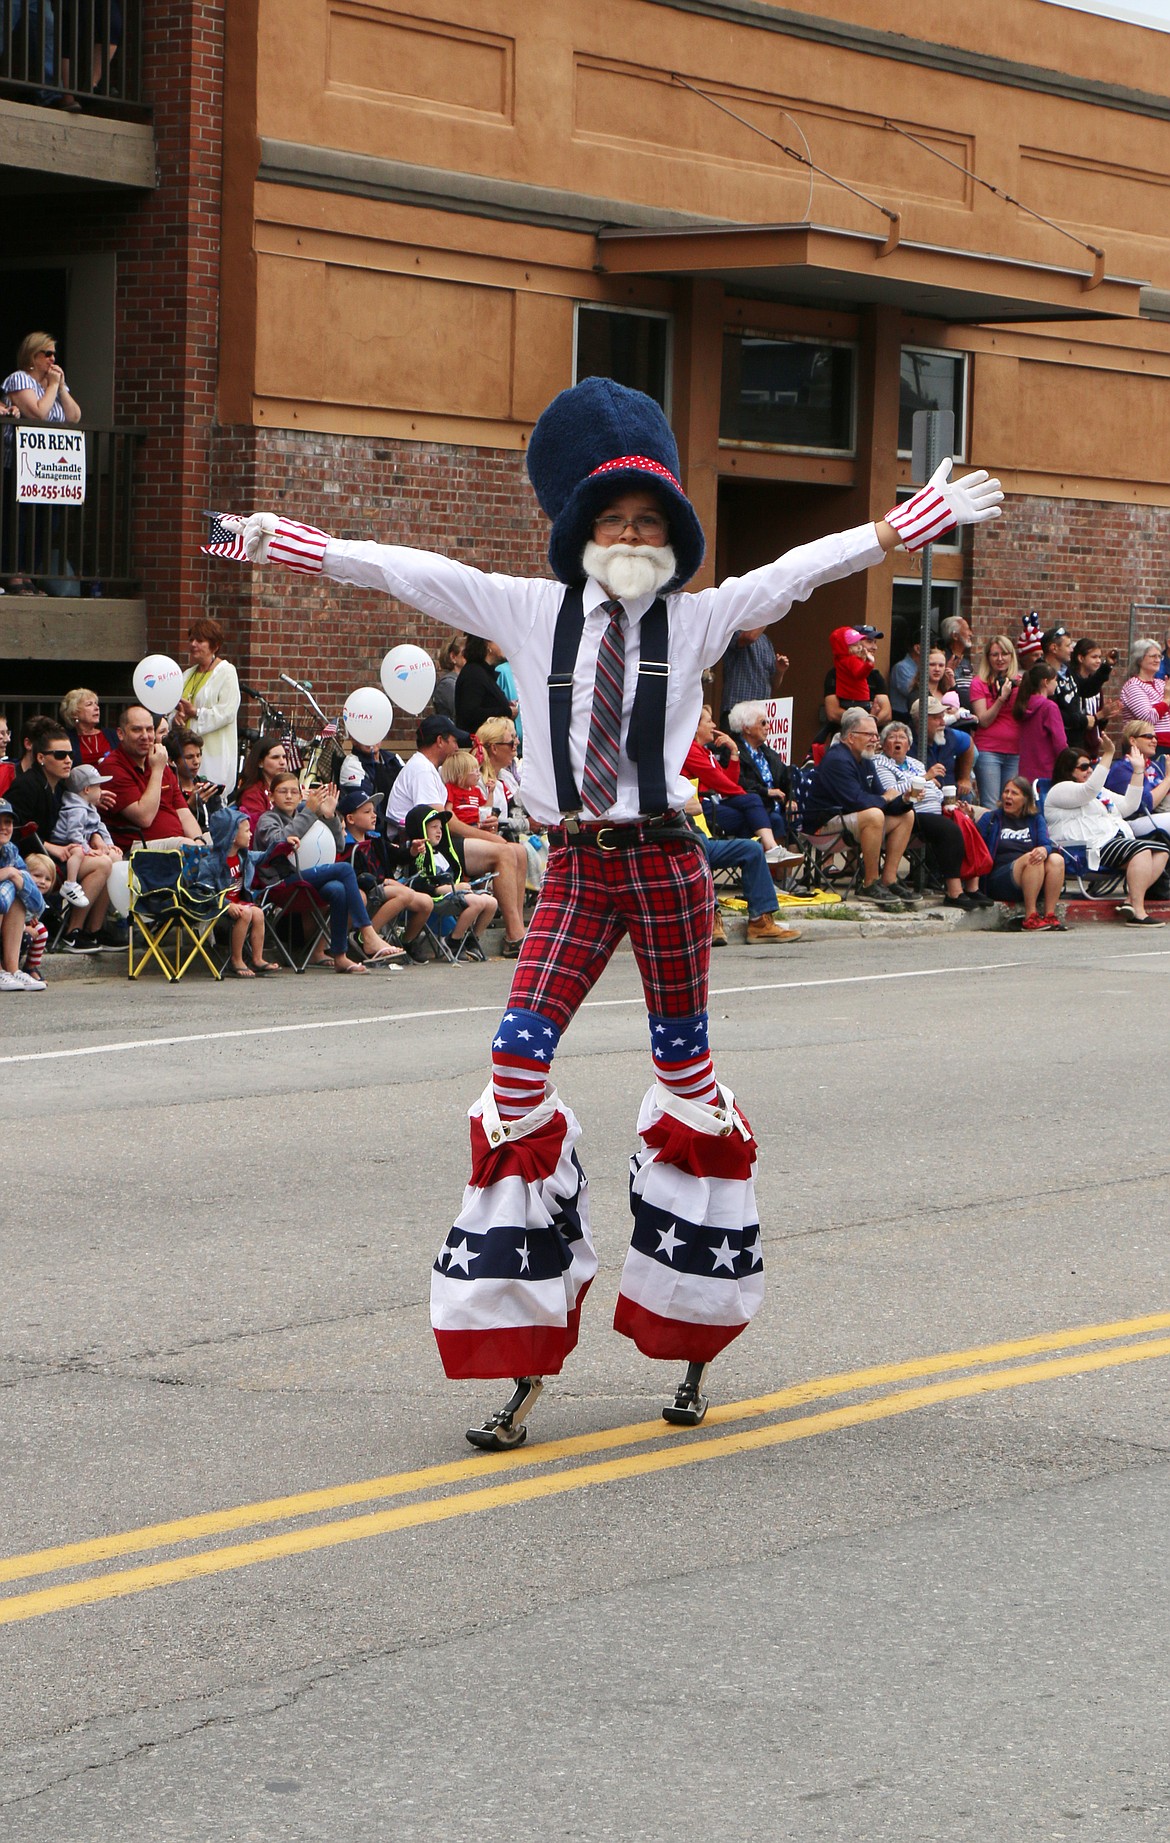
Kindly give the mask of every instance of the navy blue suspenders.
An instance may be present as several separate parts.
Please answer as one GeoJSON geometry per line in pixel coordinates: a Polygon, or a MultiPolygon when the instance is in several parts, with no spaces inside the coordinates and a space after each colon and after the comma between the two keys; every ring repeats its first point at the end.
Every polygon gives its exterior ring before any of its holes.
{"type": "MultiPolygon", "coordinates": [[[[664,762],[665,725],[669,668],[667,657],[668,615],[665,600],[659,596],[641,620],[638,677],[626,752],[638,768],[639,810],[646,817],[669,811],[664,762]]],[[[551,744],[558,805],[563,815],[577,814],[582,801],[571,768],[569,744],[574,670],[584,623],[583,594],[580,585],[567,588],[557,617],[548,682],[551,744]]]]}

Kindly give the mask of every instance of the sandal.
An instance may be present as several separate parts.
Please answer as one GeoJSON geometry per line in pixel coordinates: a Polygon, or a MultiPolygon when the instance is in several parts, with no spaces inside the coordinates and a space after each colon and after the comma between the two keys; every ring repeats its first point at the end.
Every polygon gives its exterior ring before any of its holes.
{"type": "Polygon", "coordinates": [[[253,970],[256,976],[262,977],[280,973],[285,969],[278,963],[262,962],[253,962],[253,970]]]}
{"type": "Polygon", "coordinates": [[[367,954],[365,964],[369,966],[398,962],[406,958],[403,949],[387,944],[383,950],[373,954],[367,954]]]}
{"type": "Polygon", "coordinates": [[[229,963],[223,970],[223,976],[245,979],[255,977],[254,971],[246,966],[236,967],[229,963]]]}
{"type": "Polygon", "coordinates": [[[344,964],[333,963],[334,969],[338,974],[355,974],[366,975],[368,970],[365,965],[350,960],[346,958],[344,964]]]}

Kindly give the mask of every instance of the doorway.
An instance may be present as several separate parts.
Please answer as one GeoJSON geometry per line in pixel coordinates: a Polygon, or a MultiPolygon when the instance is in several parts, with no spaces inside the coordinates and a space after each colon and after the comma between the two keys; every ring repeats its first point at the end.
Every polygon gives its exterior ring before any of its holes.
{"type": "MultiPolygon", "coordinates": [[[[801,483],[721,480],[719,485],[716,548],[716,581],[745,574],[800,544],[859,522],[852,513],[850,489],[801,483]]],[[[822,587],[808,601],[795,604],[787,616],[767,629],[777,649],[791,661],[780,695],[793,697],[793,763],[803,760],[820,725],[824,680],[832,662],[828,636],[834,627],[865,619],[864,572],[822,587]]]]}

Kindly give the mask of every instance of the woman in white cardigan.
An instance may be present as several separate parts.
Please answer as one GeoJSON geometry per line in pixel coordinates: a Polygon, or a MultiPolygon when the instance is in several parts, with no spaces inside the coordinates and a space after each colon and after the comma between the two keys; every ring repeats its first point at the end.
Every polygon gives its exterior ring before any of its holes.
{"type": "Polygon", "coordinates": [[[1124,871],[1128,900],[1118,910],[1127,922],[1148,926],[1164,925],[1145,910],[1145,897],[1151,885],[1166,870],[1170,844],[1167,839],[1137,838],[1126,821],[1139,811],[1145,775],[1145,757],[1132,744],[1127,757],[1132,770],[1131,787],[1123,794],[1112,793],[1104,784],[1114,757],[1114,742],[1106,734],[1102,741],[1102,753],[1096,765],[1082,749],[1066,749],[1057,757],[1050,786],[1044,801],[1044,815],[1053,844],[1060,848],[1068,846],[1084,847],[1088,870],[1124,871]]]}
{"type": "Polygon", "coordinates": [[[221,786],[228,795],[236,784],[238,765],[237,715],[241,701],[238,677],[233,665],[220,655],[226,638],[221,624],[212,617],[197,618],[191,625],[189,635],[191,666],[185,677],[177,715],[186,728],[203,743],[202,778],[221,786]]]}

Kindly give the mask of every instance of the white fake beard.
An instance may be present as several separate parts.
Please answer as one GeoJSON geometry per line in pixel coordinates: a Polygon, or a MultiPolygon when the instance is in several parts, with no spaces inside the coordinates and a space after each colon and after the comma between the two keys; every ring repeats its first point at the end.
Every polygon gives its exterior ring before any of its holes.
{"type": "Polygon", "coordinates": [[[586,573],[598,581],[611,596],[624,600],[632,600],[655,593],[666,585],[678,571],[674,550],[668,545],[657,547],[644,545],[632,546],[621,543],[605,547],[590,539],[584,547],[582,562],[586,573]]]}

